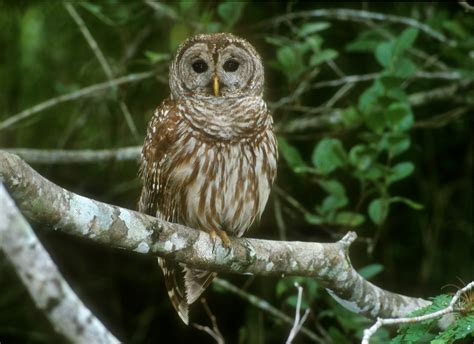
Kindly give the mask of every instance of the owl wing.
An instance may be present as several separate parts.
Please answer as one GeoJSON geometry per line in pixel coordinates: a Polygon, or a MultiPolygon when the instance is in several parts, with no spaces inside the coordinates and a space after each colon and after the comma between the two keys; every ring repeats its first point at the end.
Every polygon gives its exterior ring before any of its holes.
{"type": "MultiPolygon", "coordinates": [[[[165,187],[168,176],[165,167],[167,163],[168,155],[167,153],[171,146],[177,139],[177,123],[178,119],[177,112],[177,108],[171,99],[167,99],[157,108],[148,126],[147,133],[141,155],[139,175],[143,182],[143,186],[138,207],[141,212],[170,221],[174,212],[174,203],[165,187]]],[[[165,284],[168,294],[173,306],[183,321],[188,325],[188,305],[186,299],[183,267],[162,258],[158,258],[158,263],[163,271],[165,284]]]]}

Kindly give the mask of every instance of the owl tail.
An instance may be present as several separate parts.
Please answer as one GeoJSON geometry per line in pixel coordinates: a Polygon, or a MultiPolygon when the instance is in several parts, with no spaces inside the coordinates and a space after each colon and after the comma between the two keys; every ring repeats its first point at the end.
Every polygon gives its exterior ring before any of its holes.
{"type": "Polygon", "coordinates": [[[183,267],[171,262],[169,262],[162,258],[158,258],[158,262],[164,274],[165,285],[170,299],[173,306],[180,317],[187,326],[189,322],[189,305],[196,301],[212,281],[217,274],[216,273],[200,270],[194,270],[183,267]]]}
{"type": "Polygon", "coordinates": [[[210,284],[217,275],[217,273],[201,270],[192,269],[184,268],[185,274],[184,280],[185,284],[186,295],[187,303],[190,304],[194,303],[201,295],[210,284]]]}

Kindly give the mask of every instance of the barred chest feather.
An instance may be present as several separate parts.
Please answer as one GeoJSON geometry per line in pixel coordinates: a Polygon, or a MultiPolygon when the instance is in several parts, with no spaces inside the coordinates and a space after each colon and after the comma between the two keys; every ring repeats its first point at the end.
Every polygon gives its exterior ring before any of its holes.
{"type": "Polygon", "coordinates": [[[178,107],[181,119],[176,121],[177,139],[168,149],[166,162],[162,165],[162,174],[168,177],[164,180],[168,202],[172,210],[168,211],[174,221],[203,230],[221,229],[235,236],[241,236],[262,213],[267,202],[272,184],[276,174],[277,160],[277,149],[272,127],[272,120],[262,99],[256,99],[253,106],[234,104],[233,108],[229,107],[229,113],[222,117],[207,105],[204,111],[185,103],[178,107]]]}

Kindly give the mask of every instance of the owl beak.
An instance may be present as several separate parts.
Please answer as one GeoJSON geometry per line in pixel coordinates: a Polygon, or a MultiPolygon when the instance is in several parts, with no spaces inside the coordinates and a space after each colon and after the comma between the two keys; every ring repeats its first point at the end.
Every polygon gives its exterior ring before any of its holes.
{"type": "Polygon", "coordinates": [[[214,95],[217,96],[219,95],[219,80],[217,75],[214,75],[213,78],[213,84],[212,86],[214,95]]]}

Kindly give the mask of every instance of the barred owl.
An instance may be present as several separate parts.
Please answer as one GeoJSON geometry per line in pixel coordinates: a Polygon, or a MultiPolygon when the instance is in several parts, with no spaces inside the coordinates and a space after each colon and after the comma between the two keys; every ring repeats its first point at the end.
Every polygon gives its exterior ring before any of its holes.
{"type": "MultiPolygon", "coordinates": [[[[179,223],[208,233],[215,243],[219,236],[224,246],[229,244],[228,235],[240,237],[263,212],[276,174],[277,150],[272,118],[262,97],[264,82],[264,75],[261,59],[252,45],[243,39],[227,33],[197,35],[187,40],[180,46],[170,67],[169,80],[171,95],[156,110],[149,124],[141,155],[140,174],[143,184],[139,205],[140,211],[169,221],[179,223]]],[[[196,301],[213,280],[215,273],[188,268],[159,257],[168,294],[174,307],[183,321],[187,324],[189,305],[196,301]]]]}

